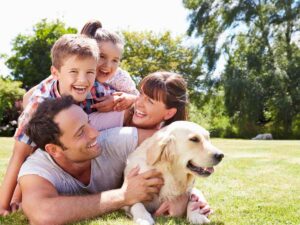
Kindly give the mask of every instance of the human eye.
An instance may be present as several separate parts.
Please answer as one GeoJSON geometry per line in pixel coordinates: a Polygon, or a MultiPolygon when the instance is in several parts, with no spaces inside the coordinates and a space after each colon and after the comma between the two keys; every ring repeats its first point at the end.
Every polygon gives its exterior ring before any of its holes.
{"type": "Polygon", "coordinates": [[[77,132],[76,137],[78,138],[82,137],[84,134],[84,129],[81,129],[77,132]]]}

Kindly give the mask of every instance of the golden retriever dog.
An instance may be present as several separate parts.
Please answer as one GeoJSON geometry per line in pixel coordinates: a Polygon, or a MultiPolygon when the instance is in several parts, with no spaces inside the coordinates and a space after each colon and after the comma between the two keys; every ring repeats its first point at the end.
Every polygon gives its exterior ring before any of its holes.
{"type": "MultiPolygon", "coordinates": [[[[211,144],[209,137],[209,132],[202,127],[195,123],[186,121],[176,121],[169,125],[158,131],[151,137],[144,141],[134,152],[130,154],[127,161],[127,165],[125,169],[125,176],[130,170],[138,165],[140,168],[140,172],[144,172],[154,168],[161,172],[164,180],[164,184],[161,189],[159,195],[154,198],[151,202],[137,203],[130,207],[126,207],[125,210],[133,219],[137,223],[141,225],[151,225],[155,223],[150,213],[154,213],[163,201],[172,199],[183,194],[191,191],[196,176],[205,177],[209,176],[214,171],[213,167],[221,161],[224,156],[222,152],[211,144]]],[[[189,201],[187,208],[187,219],[194,224],[201,224],[209,222],[208,218],[197,210],[193,210],[189,201]]]]}

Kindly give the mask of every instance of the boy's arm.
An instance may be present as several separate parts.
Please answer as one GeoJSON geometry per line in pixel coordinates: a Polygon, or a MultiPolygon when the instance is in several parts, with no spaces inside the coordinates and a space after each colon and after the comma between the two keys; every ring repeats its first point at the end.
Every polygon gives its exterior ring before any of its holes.
{"type": "Polygon", "coordinates": [[[13,153],[10,159],[4,178],[0,191],[0,215],[2,215],[7,212],[4,211],[6,210],[10,211],[10,205],[11,199],[15,189],[17,181],[17,176],[19,172],[21,166],[25,160],[27,156],[29,156],[32,151],[32,147],[31,146],[17,140],[16,139],[15,144],[13,149],[13,153]]]}
{"type": "Polygon", "coordinates": [[[60,196],[54,186],[49,182],[47,180],[36,175],[27,175],[20,178],[19,181],[21,187],[23,199],[22,204],[22,208],[32,224],[62,224],[95,217],[121,208],[127,205],[131,205],[137,202],[151,200],[154,193],[158,193],[162,183],[161,174],[153,170],[138,175],[138,169],[133,169],[125,179],[123,186],[119,189],[116,189],[92,195],[76,196],[60,196]]]}

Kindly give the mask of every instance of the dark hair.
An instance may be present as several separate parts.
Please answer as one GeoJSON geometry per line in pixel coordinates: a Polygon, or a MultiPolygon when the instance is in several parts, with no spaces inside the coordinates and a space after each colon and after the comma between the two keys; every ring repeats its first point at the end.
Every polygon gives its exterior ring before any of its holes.
{"type": "Polygon", "coordinates": [[[160,71],[148,75],[140,82],[139,87],[142,93],[155,100],[163,102],[166,105],[167,109],[176,108],[177,110],[176,114],[171,118],[164,122],[164,126],[168,125],[174,121],[183,120],[187,120],[187,111],[186,107],[188,102],[188,98],[187,89],[186,83],[182,76],[176,73],[168,72],[164,71],[160,71]]]}
{"type": "Polygon", "coordinates": [[[124,44],[124,42],[120,36],[116,33],[103,28],[101,22],[97,20],[91,20],[85,24],[80,33],[81,34],[86,35],[91,38],[94,38],[98,43],[98,44],[103,41],[110,41],[115,44],[119,44],[123,50],[124,44]]]}
{"type": "Polygon", "coordinates": [[[54,117],[60,112],[65,109],[67,109],[73,105],[74,103],[72,96],[62,96],[61,98],[53,99],[47,99],[39,105],[36,111],[28,123],[25,129],[25,132],[29,137],[37,146],[39,148],[45,150],[45,145],[50,143],[55,144],[60,146],[64,149],[66,149],[59,139],[61,137],[62,133],[57,123],[54,122],[54,117]]]}

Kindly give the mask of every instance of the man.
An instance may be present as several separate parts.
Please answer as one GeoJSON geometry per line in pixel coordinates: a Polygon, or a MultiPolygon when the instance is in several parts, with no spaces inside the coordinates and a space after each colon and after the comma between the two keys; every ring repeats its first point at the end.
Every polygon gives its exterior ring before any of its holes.
{"type": "Polygon", "coordinates": [[[152,170],[138,175],[139,168],[135,168],[124,180],[122,185],[122,178],[127,156],[133,150],[145,139],[153,134],[153,130],[142,130],[131,127],[115,128],[100,133],[88,124],[88,117],[79,106],[73,104],[72,97],[63,97],[59,99],[47,100],[41,104],[27,126],[26,132],[39,148],[25,161],[20,171],[18,180],[22,193],[23,210],[32,224],[62,224],[88,218],[92,218],[111,211],[119,209],[124,206],[151,199],[154,194],[158,193],[163,183],[160,172],[152,170]]]}

